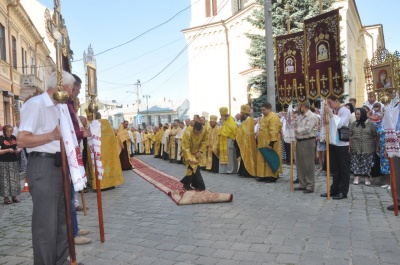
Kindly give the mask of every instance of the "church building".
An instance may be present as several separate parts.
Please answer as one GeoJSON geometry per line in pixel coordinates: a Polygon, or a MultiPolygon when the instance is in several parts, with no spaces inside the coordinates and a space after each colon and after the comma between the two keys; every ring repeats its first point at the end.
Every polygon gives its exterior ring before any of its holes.
{"type": "MultiPolygon", "coordinates": [[[[252,15],[254,9],[263,8],[254,0],[192,0],[190,28],[183,30],[188,46],[189,89],[190,115],[203,113],[205,111],[212,115],[219,115],[218,109],[223,106],[228,107],[232,115],[240,112],[240,105],[248,103],[248,99],[258,97],[257,92],[252,89],[252,85],[248,81],[251,76],[260,74],[260,70],[249,68],[249,57],[245,51],[250,48],[251,40],[244,34],[249,33],[264,35],[266,33],[253,27],[246,19],[252,15]]],[[[341,36],[346,56],[343,71],[345,78],[345,93],[350,97],[355,97],[360,104],[366,100],[366,95],[363,64],[366,59],[371,59],[373,51],[379,46],[384,47],[384,38],[382,25],[363,26],[354,0],[335,0],[334,8],[342,7],[340,13],[342,18],[341,25],[341,36]]]]}

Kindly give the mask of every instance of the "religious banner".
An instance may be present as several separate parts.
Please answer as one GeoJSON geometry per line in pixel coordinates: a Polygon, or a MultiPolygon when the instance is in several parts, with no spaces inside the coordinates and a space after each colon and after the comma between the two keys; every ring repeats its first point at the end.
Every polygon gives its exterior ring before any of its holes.
{"type": "Polygon", "coordinates": [[[304,32],[298,32],[286,35],[277,36],[275,41],[276,49],[276,55],[277,69],[276,69],[278,93],[278,99],[279,103],[284,104],[284,103],[291,104],[296,95],[299,102],[304,102],[307,98],[305,80],[304,57],[304,32]]]}
{"type": "Polygon", "coordinates": [[[310,98],[314,99],[320,96],[325,98],[332,94],[338,97],[342,95],[344,91],[343,76],[342,71],[340,45],[339,12],[339,8],[338,9],[322,14],[304,21],[305,37],[305,46],[307,66],[306,72],[307,88],[310,98]]]}

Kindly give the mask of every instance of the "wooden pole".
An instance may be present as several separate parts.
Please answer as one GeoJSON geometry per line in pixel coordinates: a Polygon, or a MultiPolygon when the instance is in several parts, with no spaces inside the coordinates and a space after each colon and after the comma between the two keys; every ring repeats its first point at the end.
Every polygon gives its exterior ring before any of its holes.
{"type": "MultiPolygon", "coordinates": [[[[98,177],[98,173],[96,163],[96,158],[95,156],[94,163],[95,172],[96,188],[97,197],[98,211],[99,226],[100,232],[100,239],[103,244],[105,241],[104,228],[103,217],[102,206],[101,187],[101,183],[98,177]]],[[[93,122],[95,119],[95,112],[92,113],[93,117],[93,122]]]]}
{"type": "Polygon", "coordinates": [[[285,8],[287,12],[287,29],[289,35],[290,33],[290,8],[289,4],[286,4],[285,8]]]}
{"type": "Polygon", "coordinates": [[[326,179],[327,187],[327,200],[330,200],[330,159],[329,148],[330,150],[329,143],[329,117],[328,113],[325,113],[325,119],[326,141],[325,139],[326,145],[326,164],[327,166],[326,171],[327,175],[326,179]]]}
{"type": "Polygon", "coordinates": [[[65,209],[66,213],[67,231],[67,236],[69,249],[70,261],[70,265],[76,265],[76,258],[74,238],[72,222],[72,218],[71,197],[71,193],[70,189],[71,181],[69,175],[68,163],[66,155],[64,143],[62,137],[60,140],[61,159],[62,165],[62,169],[63,187],[64,191],[65,209]]]}
{"type": "Polygon", "coordinates": [[[85,200],[84,191],[82,190],[79,192],[81,193],[82,205],[83,206],[84,216],[88,215],[87,214],[86,204],[85,200]]]}
{"type": "Polygon", "coordinates": [[[293,141],[291,141],[290,144],[290,191],[292,192],[294,191],[293,178],[294,165],[293,164],[293,141]]]}
{"type": "Polygon", "coordinates": [[[320,14],[324,13],[323,12],[323,9],[322,0],[319,0],[319,2],[320,14]]]}
{"type": "Polygon", "coordinates": [[[390,162],[390,166],[391,184],[391,190],[393,199],[394,211],[395,216],[398,216],[398,204],[396,180],[396,176],[394,162],[394,158],[392,157],[389,158],[390,162]]]}

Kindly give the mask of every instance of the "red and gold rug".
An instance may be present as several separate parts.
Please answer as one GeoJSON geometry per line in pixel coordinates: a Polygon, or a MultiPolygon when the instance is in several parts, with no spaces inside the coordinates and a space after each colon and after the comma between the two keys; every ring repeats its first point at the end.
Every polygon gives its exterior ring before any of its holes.
{"type": "Polygon", "coordinates": [[[183,184],[177,178],[160,171],[136,158],[131,158],[131,161],[135,168],[133,171],[141,177],[152,184],[166,194],[178,205],[198,204],[203,203],[231,202],[233,198],[233,194],[221,193],[215,193],[207,190],[203,191],[187,191],[183,188],[183,184]]]}

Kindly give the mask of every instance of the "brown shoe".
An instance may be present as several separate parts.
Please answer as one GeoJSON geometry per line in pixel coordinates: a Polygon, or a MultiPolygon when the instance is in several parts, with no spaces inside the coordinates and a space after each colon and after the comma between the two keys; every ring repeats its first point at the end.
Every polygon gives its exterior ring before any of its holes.
{"type": "Polygon", "coordinates": [[[76,245],[80,245],[87,244],[91,242],[91,240],[92,239],[81,236],[76,236],[74,239],[75,246],[76,245]]]}

